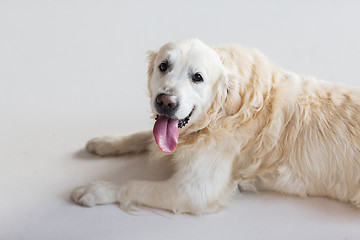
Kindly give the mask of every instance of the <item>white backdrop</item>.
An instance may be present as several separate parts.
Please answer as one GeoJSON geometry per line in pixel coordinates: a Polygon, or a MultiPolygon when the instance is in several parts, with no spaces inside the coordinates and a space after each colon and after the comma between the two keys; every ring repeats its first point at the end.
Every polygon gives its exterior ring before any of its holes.
{"type": "Polygon", "coordinates": [[[360,214],[353,206],[323,198],[300,198],[272,193],[245,193],[236,195],[228,207],[218,214],[197,217],[185,215],[173,215],[166,212],[141,209],[131,215],[123,212],[115,205],[87,208],[78,207],[69,198],[72,189],[89,181],[100,180],[118,181],[133,178],[161,179],[165,177],[166,166],[146,164],[146,155],[135,157],[99,158],[83,152],[83,146],[89,138],[101,135],[126,134],[152,128],[153,120],[149,118],[150,110],[146,87],[146,50],[156,49],[168,41],[196,37],[212,45],[236,42],[259,49],[280,66],[298,73],[313,75],[326,80],[340,82],[359,86],[360,40],[360,1],[187,1],[81,1],[24,1],[0,0],[0,239],[227,239],[360,239],[360,214]]]}

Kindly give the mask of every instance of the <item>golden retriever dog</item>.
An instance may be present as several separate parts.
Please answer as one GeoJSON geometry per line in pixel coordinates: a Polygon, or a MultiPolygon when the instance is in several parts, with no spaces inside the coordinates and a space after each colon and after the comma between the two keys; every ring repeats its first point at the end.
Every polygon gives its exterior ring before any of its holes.
{"type": "Polygon", "coordinates": [[[244,190],[259,190],[263,189],[304,196],[325,196],[360,206],[360,88],[331,83],[283,70],[272,63],[258,51],[237,45],[229,45],[211,48],[199,40],[191,39],[168,43],[157,52],[149,52],[148,85],[155,122],[153,131],[139,133],[126,137],[105,137],[92,139],[87,145],[88,151],[100,155],[118,155],[148,151],[151,159],[168,161],[174,168],[173,176],[164,181],[142,181],[134,180],[116,184],[108,182],[95,182],[76,189],[72,195],[74,201],[85,206],[115,203],[143,205],[179,213],[199,214],[216,212],[223,206],[237,187],[244,190]]]}

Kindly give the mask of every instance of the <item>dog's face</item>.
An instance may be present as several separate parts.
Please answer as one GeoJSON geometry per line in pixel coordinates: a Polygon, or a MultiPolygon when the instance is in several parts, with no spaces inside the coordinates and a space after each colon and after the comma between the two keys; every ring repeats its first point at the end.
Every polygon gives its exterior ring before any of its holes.
{"type": "Polygon", "coordinates": [[[153,53],[150,55],[149,78],[149,87],[151,98],[153,112],[158,116],[159,128],[154,127],[154,132],[155,138],[163,138],[176,137],[178,129],[195,123],[201,116],[207,112],[214,98],[213,86],[223,73],[223,66],[218,55],[214,50],[198,40],[184,40],[167,44],[160,49],[158,53],[153,53]],[[157,135],[159,132],[168,131],[171,130],[170,135],[157,135]]]}

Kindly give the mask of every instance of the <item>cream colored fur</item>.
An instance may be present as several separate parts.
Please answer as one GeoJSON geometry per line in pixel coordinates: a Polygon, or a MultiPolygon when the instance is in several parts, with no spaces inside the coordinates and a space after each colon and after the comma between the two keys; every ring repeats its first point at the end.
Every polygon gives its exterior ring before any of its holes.
{"type": "MultiPolygon", "coordinates": [[[[234,191],[237,185],[246,190],[266,189],[303,196],[325,196],[352,203],[360,208],[360,89],[339,84],[331,83],[295,74],[284,70],[274,65],[258,51],[235,45],[213,48],[207,46],[198,40],[183,40],[166,45],[157,52],[149,53],[149,88],[152,104],[159,88],[174,91],[179,95],[184,94],[188,102],[184,105],[195,106],[194,114],[185,128],[180,130],[179,144],[172,154],[163,154],[154,142],[151,131],[122,138],[99,138],[91,140],[87,146],[88,150],[99,155],[121,154],[132,152],[150,151],[151,159],[167,160],[174,165],[176,171],[172,177],[163,182],[139,181],[129,181],[119,185],[106,182],[96,182],[76,189],[72,196],[75,201],[86,206],[119,202],[144,205],[179,212],[198,214],[218,211],[234,191]],[[197,66],[205,76],[204,83],[194,85],[185,78],[181,69],[186,69],[187,65],[197,66]],[[162,79],[158,73],[158,65],[161,60],[170,54],[174,60],[176,67],[173,74],[162,79]]],[[[185,117],[189,106],[182,113],[185,117]]]]}

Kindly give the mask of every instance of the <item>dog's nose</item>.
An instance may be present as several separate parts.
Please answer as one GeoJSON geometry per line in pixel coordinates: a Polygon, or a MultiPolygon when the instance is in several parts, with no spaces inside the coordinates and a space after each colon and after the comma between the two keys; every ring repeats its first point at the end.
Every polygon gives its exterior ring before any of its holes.
{"type": "Polygon", "coordinates": [[[177,106],[178,104],[175,96],[173,96],[165,94],[159,94],[156,98],[156,103],[158,108],[162,109],[164,112],[165,113],[174,110],[177,106]]]}

